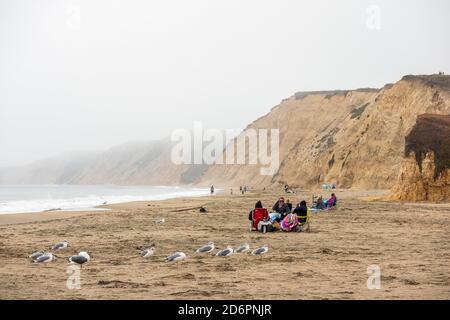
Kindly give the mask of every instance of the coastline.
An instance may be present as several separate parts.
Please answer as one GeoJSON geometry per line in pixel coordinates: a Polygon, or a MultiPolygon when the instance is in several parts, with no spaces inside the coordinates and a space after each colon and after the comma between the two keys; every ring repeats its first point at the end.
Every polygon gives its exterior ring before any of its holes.
{"type": "MultiPolygon", "coordinates": [[[[175,194],[171,196],[163,194],[154,197],[153,199],[145,200],[127,201],[108,204],[103,204],[91,207],[92,208],[66,209],[51,209],[40,211],[28,211],[9,213],[0,213],[0,225],[4,225],[20,223],[27,223],[41,221],[46,221],[56,219],[62,219],[70,217],[96,213],[103,211],[107,212],[115,208],[120,208],[121,204],[128,208],[128,204],[137,203],[146,203],[150,202],[184,198],[208,197],[208,194],[188,195],[181,194],[179,195],[175,194]]],[[[220,194],[224,190],[220,189],[216,189],[216,194],[220,194]]],[[[161,187],[160,185],[155,187],[161,187]]]]}

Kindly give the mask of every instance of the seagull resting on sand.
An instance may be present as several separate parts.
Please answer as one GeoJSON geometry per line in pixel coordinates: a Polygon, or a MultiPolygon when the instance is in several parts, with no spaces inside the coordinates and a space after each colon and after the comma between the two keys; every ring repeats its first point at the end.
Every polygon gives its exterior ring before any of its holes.
{"type": "Polygon", "coordinates": [[[33,263],[41,264],[42,263],[48,263],[56,260],[56,258],[52,253],[46,252],[41,255],[37,256],[34,260],[33,258],[33,263]]]}
{"type": "Polygon", "coordinates": [[[141,257],[146,258],[147,258],[153,255],[155,251],[155,246],[153,243],[152,245],[148,247],[144,247],[142,248],[140,253],[141,257]]]}
{"type": "Polygon", "coordinates": [[[166,257],[165,262],[171,262],[183,260],[186,258],[186,254],[182,252],[176,252],[166,257]]]}
{"type": "Polygon", "coordinates": [[[165,223],[165,218],[158,218],[154,220],[154,223],[157,224],[161,224],[165,223]]]}
{"type": "Polygon", "coordinates": [[[62,241],[57,243],[52,246],[51,249],[57,251],[57,250],[66,249],[69,245],[68,241],[64,240],[62,241]]]}
{"type": "Polygon", "coordinates": [[[215,248],[214,242],[210,241],[207,245],[203,246],[196,250],[196,253],[208,253],[212,252],[215,248]]]}
{"type": "Polygon", "coordinates": [[[244,253],[250,250],[250,247],[248,243],[245,243],[241,245],[234,251],[237,253],[244,253]]]}
{"type": "Polygon", "coordinates": [[[229,256],[233,254],[234,254],[234,250],[231,246],[227,246],[226,248],[220,251],[216,254],[216,256],[225,257],[229,256]]]}
{"type": "Polygon", "coordinates": [[[29,257],[32,261],[36,260],[38,257],[43,255],[45,253],[41,251],[36,251],[32,253],[29,257]]]}
{"type": "Polygon", "coordinates": [[[251,254],[254,255],[260,255],[264,254],[268,252],[268,245],[265,245],[261,247],[254,250],[253,250],[251,254]]]}

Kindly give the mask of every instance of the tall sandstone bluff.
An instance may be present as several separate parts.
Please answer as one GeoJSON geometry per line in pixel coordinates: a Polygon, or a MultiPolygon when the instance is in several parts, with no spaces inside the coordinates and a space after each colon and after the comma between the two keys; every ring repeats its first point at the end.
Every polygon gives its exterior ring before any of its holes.
{"type": "MultiPolygon", "coordinates": [[[[280,128],[280,169],[274,176],[264,176],[259,173],[260,165],[216,165],[209,168],[203,175],[201,182],[229,185],[239,185],[264,186],[286,183],[293,186],[306,188],[319,185],[325,182],[336,182],[339,188],[370,188],[389,189],[396,185],[397,195],[402,181],[398,185],[399,172],[405,169],[409,160],[405,158],[405,138],[413,128],[419,115],[425,114],[446,115],[450,114],[450,76],[440,75],[429,75],[425,76],[406,76],[396,83],[387,85],[381,89],[362,89],[347,91],[301,92],[285,100],[266,115],[249,125],[248,128],[280,128]]],[[[408,184],[404,175],[403,184],[408,184]]]]}
{"type": "MultiPolygon", "coordinates": [[[[440,115],[435,121],[450,113],[450,76],[440,75],[404,76],[398,83],[387,85],[380,89],[365,89],[311,92],[300,92],[284,100],[267,114],[250,124],[246,129],[280,129],[280,169],[272,176],[260,175],[260,165],[175,165],[169,160],[174,142],[167,140],[122,145],[103,152],[72,155],[39,161],[28,166],[0,170],[0,183],[63,184],[117,184],[168,185],[183,184],[227,186],[246,185],[257,187],[277,186],[286,183],[294,187],[309,188],[316,187],[325,182],[335,182],[339,188],[376,189],[393,189],[392,198],[410,200],[438,200],[448,198],[448,170],[442,170],[442,154],[440,147],[427,140],[409,150],[406,141],[420,115],[440,115]]],[[[439,134],[433,138],[444,139],[449,125],[445,120],[437,125],[434,121],[430,128],[439,128],[439,134]]],[[[419,123],[418,132],[430,133],[434,131],[419,123]]]]}

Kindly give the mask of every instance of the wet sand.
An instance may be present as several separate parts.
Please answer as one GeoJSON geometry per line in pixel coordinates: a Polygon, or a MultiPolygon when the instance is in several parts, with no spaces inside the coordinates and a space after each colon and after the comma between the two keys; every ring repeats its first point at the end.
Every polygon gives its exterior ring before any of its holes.
{"type": "MultiPolygon", "coordinates": [[[[249,233],[248,228],[248,212],[259,198],[269,208],[281,193],[273,190],[269,191],[251,191],[244,195],[223,195],[112,205],[110,211],[78,212],[49,212],[37,214],[0,215],[0,299],[331,299],[450,299],[450,204],[384,202],[377,199],[384,193],[379,191],[336,191],[339,201],[337,210],[313,214],[311,233],[249,233]],[[208,254],[194,254],[194,249],[213,240],[218,248],[248,242],[252,248],[269,243],[269,253],[260,257],[240,253],[224,259],[208,254]],[[67,264],[63,258],[82,250],[88,251],[94,259],[81,269],[81,290],[67,290],[67,264]],[[31,265],[27,257],[33,250],[44,249],[64,238],[72,244],[67,250],[56,253],[59,259],[47,265],[31,265]],[[369,264],[381,267],[381,289],[368,290],[367,285],[369,264]],[[155,255],[148,259],[140,258],[136,246],[155,243],[157,249],[155,255]],[[164,262],[164,257],[178,249],[189,255],[185,261],[169,264],[164,262]],[[174,210],[205,205],[208,212],[200,213],[198,209],[178,212],[174,210]],[[165,217],[165,224],[154,224],[154,218],[165,217]]],[[[311,192],[299,192],[295,195],[283,195],[294,203],[305,198],[310,203],[311,192]]]]}

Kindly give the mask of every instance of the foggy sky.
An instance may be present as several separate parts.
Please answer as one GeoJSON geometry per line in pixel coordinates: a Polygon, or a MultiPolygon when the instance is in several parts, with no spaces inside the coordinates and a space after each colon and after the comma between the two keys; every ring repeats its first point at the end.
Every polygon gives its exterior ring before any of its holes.
{"type": "Polygon", "coordinates": [[[195,120],[203,121],[204,127],[227,129],[242,128],[297,91],[375,87],[397,81],[406,74],[450,73],[449,1],[364,1],[358,0],[328,1],[246,0],[84,1],[0,0],[0,166],[25,164],[38,159],[68,151],[104,149],[127,141],[163,138],[179,127],[191,129],[195,120]],[[367,9],[371,4],[380,9],[379,29],[367,26],[369,16],[367,9]]]}

